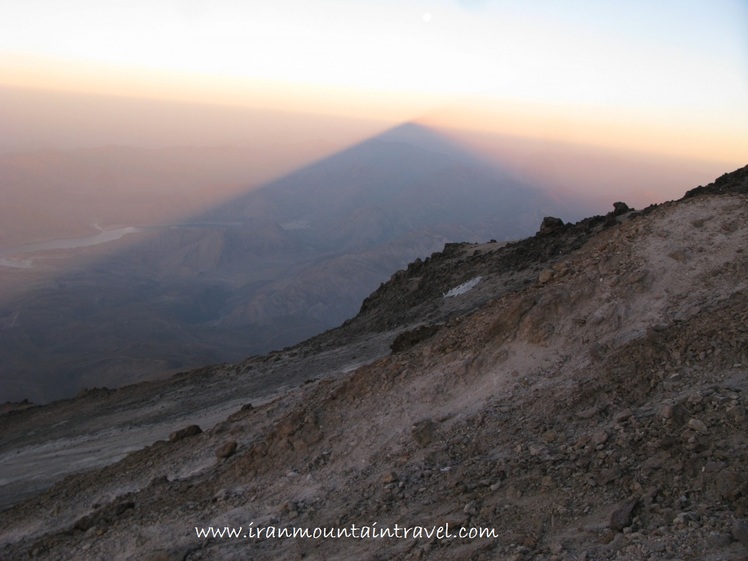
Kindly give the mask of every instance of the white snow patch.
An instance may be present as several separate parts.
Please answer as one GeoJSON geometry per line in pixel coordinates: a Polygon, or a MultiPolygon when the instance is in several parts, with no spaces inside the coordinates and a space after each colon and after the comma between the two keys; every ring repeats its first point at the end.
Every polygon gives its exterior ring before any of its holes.
{"type": "Polygon", "coordinates": [[[482,278],[481,276],[477,276],[472,279],[453,288],[447,292],[443,294],[444,299],[445,298],[458,296],[466,293],[476,286],[480,282],[482,278]]]}

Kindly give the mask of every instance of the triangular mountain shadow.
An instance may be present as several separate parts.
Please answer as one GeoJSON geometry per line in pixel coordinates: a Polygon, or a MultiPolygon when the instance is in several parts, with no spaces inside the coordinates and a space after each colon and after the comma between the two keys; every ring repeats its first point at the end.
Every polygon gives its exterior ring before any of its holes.
{"type": "Polygon", "coordinates": [[[378,239],[370,232],[364,243],[379,243],[387,239],[395,239],[407,231],[425,228],[469,228],[464,235],[473,240],[487,236],[499,239],[513,239],[534,233],[541,218],[549,212],[561,213],[566,218],[581,218],[589,209],[563,202],[543,190],[514,178],[510,174],[426,127],[410,123],[396,127],[327,158],[309,165],[260,189],[249,192],[205,213],[199,220],[215,221],[228,219],[247,225],[253,222],[277,224],[286,231],[296,231],[304,244],[326,250],[341,251],[360,241],[361,232],[351,231],[351,226],[361,230],[368,224],[385,227],[378,239]],[[483,229],[474,230],[479,223],[483,229]]]}
{"type": "Polygon", "coordinates": [[[362,300],[393,273],[414,259],[441,249],[445,242],[517,239],[534,233],[546,214],[576,220],[589,212],[582,204],[576,208],[535,186],[528,185],[424,126],[405,124],[316,162],[157,233],[140,243],[56,280],[55,287],[32,290],[16,301],[2,303],[2,317],[23,308],[23,320],[0,342],[0,360],[6,365],[0,389],[5,398],[44,401],[70,396],[82,387],[117,386],[209,363],[240,360],[246,356],[290,345],[337,325],[357,312],[362,300]]]}

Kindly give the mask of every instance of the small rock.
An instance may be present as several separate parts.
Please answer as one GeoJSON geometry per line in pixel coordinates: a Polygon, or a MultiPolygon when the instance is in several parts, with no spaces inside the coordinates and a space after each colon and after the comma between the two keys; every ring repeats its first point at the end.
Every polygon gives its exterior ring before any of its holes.
{"type": "Polygon", "coordinates": [[[598,485],[605,485],[617,479],[621,476],[621,471],[617,468],[610,468],[602,471],[598,473],[597,477],[597,481],[598,485]]]}
{"type": "Polygon", "coordinates": [[[720,470],[718,477],[714,477],[715,489],[723,499],[733,500],[741,495],[745,496],[748,491],[748,478],[745,474],[745,471],[734,467],[720,470]]]}
{"type": "Polygon", "coordinates": [[[117,517],[121,515],[125,512],[135,507],[135,503],[131,501],[124,501],[107,505],[76,521],[72,527],[77,530],[87,531],[100,525],[109,525],[117,517]]]}
{"type": "Polygon", "coordinates": [[[605,431],[599,431],[593,435],[592,440],[593,444],[597,446],[603,444],[608,441],[609,437],[608,433],[605,431]]]}
{"type": "Polygon", "coordinates": [[[685,263],[689,261],[689,253],[687,250],[679,249],[667,254],[670,258],[681,263],[685,263]]]}
{"type": "Polygon", "coordinates": [[[704,473],[717,473],[721,471],[725,468],[727,464],[722,461],[708,461],[703,468],[704,473]]]}
{"type": "Polygon", "coordinates": [[[471,501],[464,507],[463,512],[466,514],[474,515],[478,513],[477,505],[475,501],[471,501]]]}
{"type": "Polygon", "coordinates": [[[687,526],[691,522],[698,522],[698,515],[693,512],[680,512],[674,519],[672,523],[675,526],[679,527],[683,527],[687,526]]]}
{"type": "Polygon", "coordinates": [[[590,408],[576,413],[576,416],[581,419],[587,419],[591,418],[596,415],[600,412],[600,408],[598,406],[594,406],[590,408]]]}
{"type": "Polygon", "coordinates": [[[720,548],[729,546],[733,540],[733,535],[725,533],[711,532],[707,537],[707,544],[712,548],[720,548]]]}
{"type": "Polygon", "coordinates": [[[633,414],[632,410],[628,408],[621,411],[614,415],[613,419],[615,423],[620,423],[630,418],[633,414]]]}
{"type": "Polygon", "coordinates": [[[673,524],[676,517],[676,515],[675,511],[669,508],[664,508],[666,509],[663,509],[661,514],[662,518],[668,525],[672,525],[673,524]]]}
{"type": "Polygon", "coordinates": [[[523,494],[521,490],[513,485],[512,485],[507,488],[506,497],[511,500],[519,500],[523,494]]]}
{"type": "Polygon", "coordinates": [[[201,428],[197,425],[190,425],[186,427],[177,431],[173,432],[169,435],[169,442],[176,442],[195,435],[202,433],[201,428]]]}
{"type": "Polygon", "coordinates": [[[623,533],[615,533],[612,540],[608,543],[606,549],[612,552],[620,551],[626,545],[627,541],[623,533]]]}
{"type": "Polygon", "coordinates": [[[528,449],[530,456],[537,456],[541,454],[544,450],[542,446],[534,444],[531,444],[528,448],[528,449]]]}
{"type": "Polygon", "coordinates": [[[215,451],[216,458],[223,459],[231,457],[235,452],[237,448],[237,441],[227,441],[215,451]]]}
{"type": "Polygon", "coordinates": [[[538,282],[542,284],[544,284],[548,282],[553,278],[554,274],[553,270],[549,269],[544,269],[539,273],[538,278],[538,282]]]}
{"type": "Polygon", "coordinates": [[[412,431],[413,438],[420,447],[426,447],[431,444],[435,436],[437,425],[431,420],[424,420],[415,424],[412,431]]]}
{"type": "Polygon", "coordinates": [[[563,220],[558,218],[548,216],[550,217],[544,217],[539,230],[538,233],[542,235],[547,235],[558,231],[563,228],[564,224],[563,220]]]}
{"type": "Polygon", "coordinates": [[[395,473],[391,471],[386,473],[382,476],[381,480],[383,484],[389,484],[398,481],[398,477],[395,473]]]}
{"type": "Polygon", "coordinates": [[[155,477],[150,481],[149,485],[152,486],[156,486],[165,484],[169,482],[168,478],[165,474],[160,476],[155,477]]]}
{"type": "Polygon", "coordinates": [[[633,512],[638,503],[638,499],[634,498],[624,503],[614,510],[611,514],[608,527],[616,531],[621,531],[632,524],[633,516],[633,512]]]}
{"type": "Polygon", "coordinates": [[[291,501],[287,501],[280,505],[280,512],[286,514],[294,510],[297,508],[295,503],[291,501]]]}
{"type": "Polygon", "coordinates": [[[622,202],[613,202],[614,211],[613,212],[614,216],[618,216],[626,213],[632,210],[626,203],[622,202]]]}
{"type": "Polygon", "coordinates": [[[735,405],[727,408],[726,412],[729,417],[732,421],[737,423],[741,423],[745,422],[746,418],[746,413],[745,408],[741,405],[735,405]]]}
{"type": "Polygon", "coordinates": [[[688,423],[688,428],[689,428],[701,434],[707,434],[708,430],[705,424],[700,420],[695,418],[691,418],[688,423]]]}
{"type": "Polygon", "coordinates": [[[542,436],[543,440],[548,443],[552,443],[553,442],[557,439],[557,435],[554,431],[550,430],[545,432],[542,436]]]}
{"type": "Polygon", "coordinates": [[[732,535],[734,539],[740,542],[748,549],[748,519],[741,519],[734,522],[732,529],[732,535]]]}
{"type": "Polygon", "coordinates": [[[668,419],[672,418],[673,414],[673,406],[668,404],[667,405],[663,405],[659,412],[660,417],[664,419],[668,419]]]}

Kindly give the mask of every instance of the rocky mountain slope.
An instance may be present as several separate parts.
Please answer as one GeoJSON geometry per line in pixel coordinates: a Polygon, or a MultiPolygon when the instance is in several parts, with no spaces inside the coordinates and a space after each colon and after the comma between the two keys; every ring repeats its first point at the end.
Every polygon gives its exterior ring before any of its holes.
{"type": "Polygon", "coordinates": [[[684,199],[635,212],[618,203],[610,214],[569,225],[547,218],[536,236],[513,244],[454,244],[396,274],[365,301],[358,316],[338,328],[282,352],[180,375],[170,380],[109,391],[92,391],[74,400],[12,410],[3,416],[0,464],[21,473],[43,462],[38,484],[70,474],[49,489],[18,503],[25,478],[6,477],[4,503],[17,503],[0,513],[0,559],[240,560],[251,559],[677,560],[735,560],[748,558],[748,255],[748,166],[688,193],[684,199]],[[257,528],[362,528],[406,527],[493,528],[497,538],[256,538],[257,528]],[[237,529],[239,537],[197,537],[196,528],[237,529]],[[79,449],[87,467],[110,464],[79,473],[64,450],[79,449]],[[110,451],[125,440],[119,459],[110,451]],[[116,423],[120,434],[106,433],[116,423]]]}

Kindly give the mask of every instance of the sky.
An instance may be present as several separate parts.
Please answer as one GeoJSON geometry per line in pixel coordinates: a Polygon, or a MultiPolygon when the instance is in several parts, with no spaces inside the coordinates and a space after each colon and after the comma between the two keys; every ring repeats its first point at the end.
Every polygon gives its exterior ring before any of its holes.
{"type": "Polygon", "coordinates": [[[748,3],[743,0],[626,0],[286,0],[267,2],[239,0],[6,0],[0,4],[0,86],[228,105],[300,113],[333,115],[391,123],[415,121],[435,126],[624,147],[740,164],[748,153],[748,3]]]}

